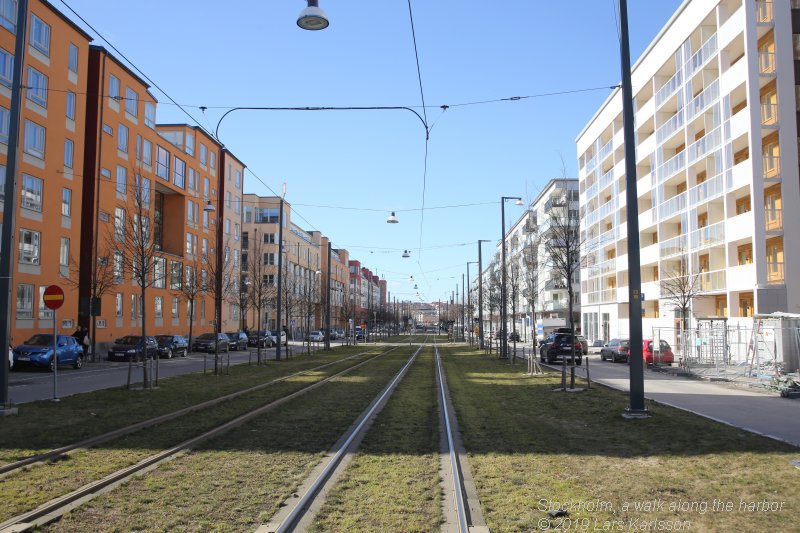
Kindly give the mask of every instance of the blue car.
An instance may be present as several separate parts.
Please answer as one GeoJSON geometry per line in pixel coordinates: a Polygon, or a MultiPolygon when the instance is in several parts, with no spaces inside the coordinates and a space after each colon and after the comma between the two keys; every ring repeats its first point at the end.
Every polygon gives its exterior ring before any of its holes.
{"type": "MultiPolygon", "coordinates": [[[[19,365],[29,365],[47,368],[52,371],[54,367],[53,352],[53,334],[35,334],[22,344],[18,345],[13,351],[14,365],[15,369],[19,365]]],[[[83,350],[74,337],[67,335],[57,335],[57,357],[58,365],[71,364],[74,368],[79,369],[83,366],[83,350]]]]}

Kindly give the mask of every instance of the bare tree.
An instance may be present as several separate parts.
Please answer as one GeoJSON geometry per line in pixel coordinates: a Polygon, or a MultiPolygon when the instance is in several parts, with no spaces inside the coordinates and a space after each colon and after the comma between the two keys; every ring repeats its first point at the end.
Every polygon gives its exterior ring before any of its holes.
{"type": "MultiPolygon", "coordinates": [[[[109,293],[115,284],[113,263],[107,255],[97,257],[96,264],[90,284],[90,306],[91,328],[90,338],[91,346],[91,361],[95,363],[96,357],[96,315],[95,302],[99,302],[105,294],[109,293]]],[[[65,283],[70,286],[76,289],[80,289],[80,263],[70,254],[69,263],[69,276],[65,278],[65,283]]]]}
{"type": "Polygon", "coordinates": [[[262,314],[270,306],[277,296],[277,290],[274,283],[274,269],[268,269],[264,258],[262,241],[260,240],[256,228],[250,249],[247,259],[248,263],[247,267],[249,284],[247,292],[250,305],[256,311],[257,323],[256,329],[257,341],[257,362],[261,365],[262,359],[260,332],[263,328],[262,314]]]}
{"type": "MultiPolygon", "coordinates": [[[[701,293],[702,289],[701,275],[697,273],[692,273],[689,267],[688,253],[682,249],[677,266],[664,266],[660,275],[660,284],[661,299],[674,309],[682,314],[680,338],[685,344],[685,333],[689,328],[689,315],[693,300],[701,293]]],[[[683,354],[687,353],[686,346],[682,346],[683,354]]]]}
{"type": "MultiPolygon", "coordinates": [[[[573,192],[564,182],[561,188],[563,195],[548,206],[548,224],[543,236],[547,259],[552,272],[563,280],[566,286],[568,294],[568,324],[571,335],[571,353],[570,364],[574,364],[576,358],[575,339],[575,319],[573,307],[574,297],[573,279],[575,280],[580,268],[580,256],[582,244],[579,228],[579,214],[577,208],[571,208],[574,201],[571,196],[573,192]]],[[[566,357],[562,357],[562,389],[566,390],[566,357]]]]}
{"type": "MultiPolygon", "coordinates": [[[[353,324],[355,325],[355,301],[353,297],[353,291],[350,290],[349,284],[345,284],[344,286],[341,310],[342,318],[346,320],[353,320],[353,324]]],[[[347,323],[344,328],[346,333],[349,331],[349,323],[347,323]]],[[[346,343],[350,345],[350,337],[346,337],[346,343]]]]}
{"type": "Polygon", "coordinates": [[[512,364],[516,364],[516,344],[518,336],[516,329],[516,319],[518,302],[521,294],[522,277],[521,269],[518,263],[518,258],[515,257],[508,261],[508,278],[509,297],[511,301],[511,316],[512,328],[511,328],[513,335],[509,338],[513,339],[512,364]]]}
{"type": "Polygon", "coordinates": [[[499,309],[501,305],[501,273],[496,260],[490,264],[488,271],[487,296],[486,303],[489,314],[489,326],[490,332],[493,328],[494,318],[494,313],[495,309],[499,309]]]}
{"type": "MultiPolygon", "coordinates": [[[[224,248],[219,246],[203,258],[203,263],[205,274],[201,283],[205,286],[208,293],[214,295],[215,331],[221,332],[221,323],[222,319],[220,309],[222,302],[238,301],[239,283],[239,272],[235,272],[229,239],[224,242],[224,248]],[[221,258],[216,254],[222,254],[221,258]],[[216,299],[219,298],[219,305],[216,299]]],[[[218,350],[215,350],[214,365],[214,374],[218,375],[221,371],[218,350]]]]}
{"type": "Polygon", "coordinates": [[[310,320],[312,315],[314,315],[319,301],[319,278],[317,274],[309,270],[301,281],[299,289],[299,309],[304,315],[306,323],[306,341],[307,353],[311,354],[311,342],[309,336],[311,328],[310,320]]]}
{"type": "Polygon", "coordinates": [[[522,253],[523,255],[522,259],[525,273],[523,295],[530,308],[535,331],[532,335],[532,354],[537,354],[537,337],[535,330],[537,306],[542,289],[542,285],[540,282],[540,275],[542,268],[542,259],[539,248],[540,241],[538,231],[535,227],[529,226],[529,240],[522,253]]]}
{"type": "Polygon", "coordinates": [[[196,313],[196,302],[206,294],[207,288],[207,284],[202,278],[201,273],[205,264],[206,260],[199,257],[195,256],[191,263],[186,265],[185,272],[180,274],[182,278],[177,285],[180,288],[172,288],[175,286],[170,279],[170,286],[173,293],[187,303],[189,310],[188,314],[189,326],[189,350],[193,342],[193,329],[196,313]]]}

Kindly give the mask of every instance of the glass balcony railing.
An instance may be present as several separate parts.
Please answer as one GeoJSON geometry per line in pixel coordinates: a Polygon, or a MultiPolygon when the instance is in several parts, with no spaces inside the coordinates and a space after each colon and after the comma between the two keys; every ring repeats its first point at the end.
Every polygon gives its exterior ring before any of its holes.
{"type": "Polygon", "coordinates": [[[707,272],[703,272],[698,275],[699,292],[707,292],[722,291],[726,289],[726,274],[725,270],[716,270],[718,271],[707,272]]]}
{"type": "Polygon", "coordinates": [[[606,290],[591,292],[587,294],[588,299],[588,303],[592,304],[599,303],[615,302],[617,293],[616,289],[606,289],[606,290]]]}
{"type": "Polygon", "coordinates": [[[784,275],[784,262],[767,261],[767,278],[768,282],[773,283],[780,283],[785,280],[784,275]]]}
{"type": "Polygon", "coordinates": [[[666,219],[682,211],[686,208],[686,202],[687,196],[686,192],[684,192],[660,204],[657,209],[658,221],[662,222],[666,219]]]}
{"type": "Polygon", "coordinates": [[[716,54],[717,50],[717,36],[715,34],[710,37],[692,57],[686,62],[687,76],[691,76],[704,65],[710,58],[716,54]]]}
{"type": "Polygon", "coordinates": [[[686,152],[682,151],[661,165],[656,170],[656,179],[658,184],[660,184],[684,168],[686,163],[686,152]]]}
{"type": "Polygon", "coordinates": [[[772,0],[757,0],[756,5],[756,20],[758,24],[766,24],[774,22],[773,5],[772,0]]]}
{"type": "Polygon", "coordinates": [[[595,197],[597,194],[599,190],[598,182],[596,182],[589,186],[586,190],[586,195],[587,201],[595,197]]]}
{"type": "Polygon", "coordinates": [[[725,234],[724,227],[724,222],[718,222],[718,223],[693,231],[690,235],[690,242],[692,251],[713,246],[724,243],[725,234]]]}
{"type": "Polygon", "coordinates": [[[662,105],[667,99],[674,94],[682,82],[682,73],[679,69],[656,93],[655,98],[657,108],[662,105]]]}
{"type": "Polygon", "coordinates": [[[763,174],[765,179],[779,178],[781,172],[780,157],[772,155],[764,155],[762,158],[763,170],[763,174]]]}
{"type": "Polygon", "coordinates": [[[761,122],[762,126],[778,126],[778,105],[774,103],[761,103],[761,122]]]}
{"type": "Polygon", "coordinates": [[[709,153],[714,151],[720,147],[722,140],[722,127],[718,127],[690,145],[687,150],[690,164],[695,162],[709,153]]]}
{"type": "Polygon", "coordinates": [[[689,122],[706,109],[710,105],[719,99],[719,81],[715,80],[712,84],[708,86],[705,90],[692,99],[686,107],[687,119],[689,122]]]}
{"type": "Polygon", "coordinates": [[[776,208],[767,208],[765,211],[765,227],[766,231],[783,231],[782,209],[776,208]]]}
{"type": "Polygon", "coordinates": [[[758,53],[758,62],[759,74],[764,75],[771,75],[776,73],[776,61],[774,52],[768,52],[762,51],[758,53]]]}
{"type": "Polygon", "coordinates": [[[612,184],[614,180],[613,168],[607,172],[600,177],[599,182],[599,189],[601,190],[605,189],[608,185],[612,184]]]}
{"type": "Polygon", "coordinates": [[[709,179],[689,189],[689,206],[693,207],[703,202],[709,201],[724,194],[724,186],[722,173],[718,175],[709,179]]]}
{"type": "Polygon", "coordinates": [[[683,234],[659,243],[660,259],[664,259],[680,255],[686,253],[687,249],[687,235],[683,234]]]}
{"type": "Polygon", "coordinates": [[[613,145],[613,140],[609,140],[599,151],[596,160],[597,164],[601,163],[612,151],[613,145]]]}
{"type": "Polygon", "coordinates": [[[682,108],[678,112],[665,123],[656,130],[656,140],[657,144],[661,144],[671,135],[682,126],[684,125],[684,112],[682,108]]]}

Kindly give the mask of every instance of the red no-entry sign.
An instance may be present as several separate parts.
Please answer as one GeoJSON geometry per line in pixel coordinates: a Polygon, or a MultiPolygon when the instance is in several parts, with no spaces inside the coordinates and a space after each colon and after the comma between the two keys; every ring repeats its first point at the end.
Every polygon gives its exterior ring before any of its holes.
{"type": "Polygon", "coordinates": [[[64,292],[58,285],[50,285],[45,290],[43,296],[43,301],[46,307],[52,310],[57,310],[63,305],[64,299],[64,292]]]}

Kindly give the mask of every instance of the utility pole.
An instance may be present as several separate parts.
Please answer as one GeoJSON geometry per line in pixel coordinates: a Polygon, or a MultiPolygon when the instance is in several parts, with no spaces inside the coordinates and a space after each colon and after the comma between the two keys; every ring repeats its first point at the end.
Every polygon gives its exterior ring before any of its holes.
{"type": "Polygon", "coordinates": [[[276,362],[281,360],[282,320],[282,313],[281,309],[282,305],[283,268],[283,232],[284,210],[284,199],[281,195],[279,205],[279,224],[278,247],[278,268],[277,291],[277,320],[276,325],[277,329],[276,336],[276,362]]]}
{"type": "Polygon", "coordinates": [[[480,349],[484,349],[484,342],[485,338],[484,333],[483,308],[483,285],[482,281],[483,279],[482,272],[483,274],[482,265],[482,248],[481,244],[485,242],[491,242],[488,240],[477,240],[478,248],[478,266],[479,288],[479,337],[480,349]]]}

